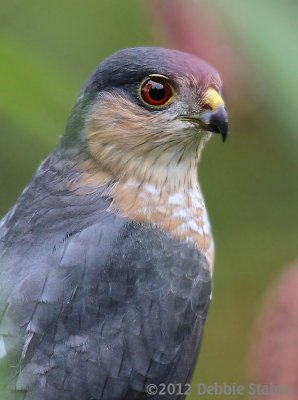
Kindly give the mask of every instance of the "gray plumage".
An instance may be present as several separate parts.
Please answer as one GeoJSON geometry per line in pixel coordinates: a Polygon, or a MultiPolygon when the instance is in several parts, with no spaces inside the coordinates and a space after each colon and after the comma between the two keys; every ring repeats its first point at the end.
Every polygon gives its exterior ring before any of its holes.
{"type": "Polygon", "coordinates": [[[186,383],[192,370],[210,297],[210,275],[205,257],[192,246],[174,240],[165,233],[156,228],[136,223],[106,212],[109,200],[101,197],[101,192],[86,196],[78,196],[65,190],[64,176],[68,176],[58,154],[50,158],[41,168],[14,208],[1,223],[0,332],[7,348],[7,356],[0,360],[2,371],[4,364],[10,377],[1,384],[1,390],[7,382],[13,390],[9,398],[13,399],[40,400],[143,399],[153,397],[144,393],[148,383],[186,383]]]}
{"type": "Polygon", "coordinates": [[[90,157],[83,132],[87,113],[99,97],[99,93],[111,87],[141,107],[145,107],[138,98],[136,88],[148,73],[166,74],[176,80],[183,68],[200,76],[204,89],[219,76],[210,68],[216,77],[208,80],[204,73],[209,66],[191,55],[186,59],[183,53],[153,48],[127,50],[116,54],[102,64],[85,85],[74,108],[60,145],[41,166],[13,208],[0,222],[0,370],[5,372],[0,384],[0,399],[12,400],[103,400],[184,399],[182,394],[153,396],[146,393],[147,384],[155,383],[182,385],[190,381],[198,351],[211,294],[211,281],[210,266],[204,254],[194,244],[181,241],[153,224],[144,224],[119,215],[108,209],[113,199],[108,193],[108,187],[114,184],[114,180],[87,193],[79,193],[74,184],[82,172],[79,166],[90,157]]]}

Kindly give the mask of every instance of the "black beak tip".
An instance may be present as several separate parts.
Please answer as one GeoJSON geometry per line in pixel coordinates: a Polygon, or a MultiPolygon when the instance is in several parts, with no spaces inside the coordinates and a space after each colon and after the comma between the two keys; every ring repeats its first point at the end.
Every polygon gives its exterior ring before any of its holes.
{"type": "Polygon", "coordinates": [[[208,125],[208,129],[212,132],[221,134],[223,142],[225,142],[228,136],[228,116],[226,111],[224,107],[219,107],[217,111],[216,110],[212,116],[211,115],[210,121],[208,125]]]}
{"type": "Polygon", "coordinates": [[[225,142],[228,136],[228,129],[225,130],[220,132],[222,137],[222,141],[225,142]]]}

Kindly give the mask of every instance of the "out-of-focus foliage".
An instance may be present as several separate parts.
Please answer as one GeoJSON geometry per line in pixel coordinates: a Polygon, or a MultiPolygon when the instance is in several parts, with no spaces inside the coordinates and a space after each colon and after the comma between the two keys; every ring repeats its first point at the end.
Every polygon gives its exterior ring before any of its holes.
{"type": "MultiPolygon", "coordinates": [[[[231,116],[231,137],[224,146],[216,137],[206,150],[200,170],[201,178],[215,235],[217,251],[213,302],[205,333],[200,360],[193,383],[227,382],[247,385],[246,362],[254,320],[267,284],[283,265],[298,256],[298,203],[297,166],[298,142],[296,97],[298,92],[297,1],[257,0],[244,1],[234,0],[194,0],[207,21],[207,29],[196,39],[208,46],[208,17],[220,25],[229,55],[240,60],[237,80],[227,76],[229,84],[225,87],[231,116]],[[244,85],[238,85],[239,74],[243,76],[244,85]],[[229,98],[229,92],[237,95],[229,98]]],[[[150,11],[151,1],[127,0],[53,0],[49,2],[33,0],[1,0],[0,7],[0,213],[4,214],[13,204],[39,163],[52,149],[63,131],[66,119],[80,86],[101,59],[120,48],[139,45],[166,45],[161,24],[156,24],[150,11]]],[[[223,65],[215,65],[220,71],[223,65]]]]}
{"type": "MultiPolygon", "coordinates": [[[[272,112],[271,121],[273,127],[275,120],[279,119],[287,131],[292,137],[286,136],[285,145],[294,152],[296,158],[298,145],[297,112],[298,74],[297,70],[298,60],[298,30],[297,26],[298,10],[298,2],[291,0],[280,1],[276,0],[252,0],[248,1],[228,0],[203,1],[214,13],[215,8],[235,38],[234,42],[241,48],[241,53],[245,52],[247,57],[250,61],[250,66],[260,73],[259,82],[263,81],[267,86],[266,97],[262,97],[266,107],[272,112]]],[[[258,91],[256,87],[255,92],[257,97],[258,91]]]]}

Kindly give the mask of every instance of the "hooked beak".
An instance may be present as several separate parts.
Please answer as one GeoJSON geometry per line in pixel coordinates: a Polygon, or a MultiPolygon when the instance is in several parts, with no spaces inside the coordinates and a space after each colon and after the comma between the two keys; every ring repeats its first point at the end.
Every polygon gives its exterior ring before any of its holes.
{"type": "Polygon", "coordinates": [[[205,110],[199,114],[185,117],[183,119],[194,123],[199,125],[201,129],[211,132],[221,134],[223,141],[225,141],[228,135],[228,117],[223,100],[219,93],[213,88],[209,88],[206,93],[203,100],[203,105],[205,110]]]}
{"type": "Polygon", "coordinates": [[[200,115],[199,119],[202,123],[202,127],[208,131],[221,134],[223,142],[224,141],[225,141],[228,135],[228,116],[225,107],[222,105],[215,110],[213,111],[208,111],[204,112],[200,115]]]}

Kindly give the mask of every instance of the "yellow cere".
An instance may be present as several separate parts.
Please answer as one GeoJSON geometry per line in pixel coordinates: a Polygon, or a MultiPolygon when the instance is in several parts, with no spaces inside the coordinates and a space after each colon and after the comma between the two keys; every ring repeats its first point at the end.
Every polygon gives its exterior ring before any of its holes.
{"type": "Polygon", "coordinates": [[[222,98],[218,92],[214,89],[213,88],[209,88],[206,93],[206,94],[204,98],[204,104],[208,106],[213,110],[215,110],[220,106],[224,106],[224,102],[222,98]]]}

